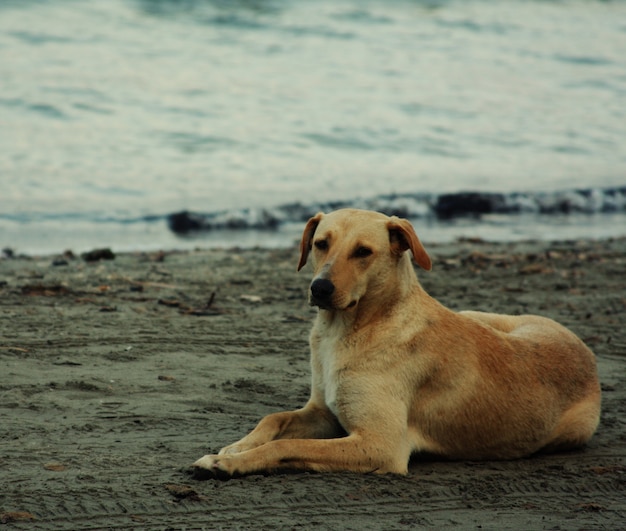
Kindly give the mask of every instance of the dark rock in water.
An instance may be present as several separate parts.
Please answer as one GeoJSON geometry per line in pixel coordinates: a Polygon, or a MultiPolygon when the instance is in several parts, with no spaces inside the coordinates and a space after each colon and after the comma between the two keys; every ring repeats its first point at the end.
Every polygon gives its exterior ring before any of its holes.
{"type": "Polygon", "coordinates": [[[178,234],[184,234],[195,231],[208,230],[246,230],[250,229],[261,230],[273,230],[279,227],[284,218],[279,210],[273,211],[265,209],[243,209],[207,214],[193,213],[184,211],[168,215],[167,219],[170,230],[178,234]]]}
{"type": "Polygon", "coordinates": [[[102,249],[95,249],[91,251],[87,252],[81,254],[81,257],[87,262],[93,262],[103,260],[115,260],[115,254],[108,248],[104,248],[102,249]]]}
{"type": "Polygon", "coordinates": [[[204,218],[202,216],[185,211],[181,211],[181,212],[170,214],[167,219],[169,228],[175,233],[180,234],[184,234],[193,231],[211,228],[206,225],[204,218]]]}
{"type": "Polygon", "coordinates": [[[477,215],[498,212],[505,210],[505,200],[504,195],[491,193],[469,192],[464,193],[442,194],[438,199],[434,207],[435,212],[438,217],[444,219],[448,219],[460,216],[477,215]]]}

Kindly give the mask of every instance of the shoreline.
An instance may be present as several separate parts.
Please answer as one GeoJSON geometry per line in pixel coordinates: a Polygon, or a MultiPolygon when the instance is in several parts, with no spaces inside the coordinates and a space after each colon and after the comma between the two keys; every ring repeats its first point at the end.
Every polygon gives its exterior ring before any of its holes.
{"type": "Polygon", "coordinates": [[[391,194],[340,200],[332,202],[289,203],[272,206],[252,206],[205,212],[183,210],[170,214],[73,212],[30,216],[0,215],[0,249],[9,248],[20,254],[37,255],[71,250],[80,253],[95,247],[107,247],[124,252],[205,248],[209,249],[236,246],[243,248],[286,248],[299,239],[304,222],[318,211],[330,211],[341,207],[370,209],[405,218],[412,222],[422,241],[451,243],[464,238],[478,238],[495,243],[503,243],[530,240],[544,241],[617,238],[626,237],[626,187],[613,187],[529,192],[493,192],[481,191],[432,194],[424,193],[391,194]]]}
{"type": "MultiPolygon", "coordinates": [[[[46,230],[32,224],[27,231],[23,225],[0,226],[4,234],[0,250],[10,249],[14,254],[33,257],[59,254],[69,250],[78,254],[97,248],[109,247],[116,253],[194,251],[198,249],[288,249],[299,240],[304,223],[287,223],[276,229],[219,229],[176,236],[163,225],[153,223],[125,225],[121,224],[103,228],[100,224],[77,232],[73,224],[46,225],[46,230]]],[[[466,239],[481,240],[486,243],[501,244],[527,242],[548,243],[553,242],[586,240],[597,241],[626,238],[623,227],[626,223],[626,213],[608,214],[569,214],[562,217],[552,216],[543,221],[534,215],[521,214],[516,218],[505,219],[497,215],[484,216],[480,219],[462,218],[444,222],[435,222],[425,219],[411,220],[421,238],[428,246],[451,245],[466,239]]]]}
{"type": "Polygon", "coordinates": [[[66,264],[51,265],[56,256],[0,258],[0,356],[4,369],[0,379],[0,484],[5,485],[0,504],[0,519],[18,529],[129,529],[178,528],[277,529],[314,526],[321,529],[393,529],[477,527],[505,529],[617,527],[626,519],[626,334],[626,238],[553,242],[536,241],[489,243],[471,239],[426,247],[434,262],[432,273],[417,272],[426,291],[451,308],[539,314],[554,318],[577,333],[596,353],[603,392],[603,410],[600,428],[589,444],[581,450],[502,462],[452,462],[416,456],[406,477],[344,474],[295,474],[257,475],[226,481],[193,479],[188,467],[195,459],[243,436],[267,413],[302,406],[309,396],[308,335],[315,311],[305,303],[310,270],[296,273],[296,247],[273,249],[213,249],[116,253],[115,259],[86,262],[80,257],[67,257],[66,264]]]}

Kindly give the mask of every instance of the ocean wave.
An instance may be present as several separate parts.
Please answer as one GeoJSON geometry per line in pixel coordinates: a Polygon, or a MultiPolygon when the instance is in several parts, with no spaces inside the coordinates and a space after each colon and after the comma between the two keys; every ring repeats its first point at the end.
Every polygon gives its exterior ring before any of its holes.
{"type": "Polygon", "coordinates": [[[461,217],[480,217],[487,214],[507,214],[511,216],[524,213],[551,215],[616,213],[626,211],[626,186],[617,188],[572,190],[549,192],[521,193],[464,192],[441,194],[403,194],[383,195],[371,198],[308,204],[292,203],[269,208],[252,208],[236,209],[210,213],[179,211],[166,216],[169,229],[177,234],[186,234],[194,232],[216,230],[274,230],[287,223],[301,223],[320,211],[326,212],[341,208],[363,208],[410,219],[428,218],[446,220],[461,217]]]}

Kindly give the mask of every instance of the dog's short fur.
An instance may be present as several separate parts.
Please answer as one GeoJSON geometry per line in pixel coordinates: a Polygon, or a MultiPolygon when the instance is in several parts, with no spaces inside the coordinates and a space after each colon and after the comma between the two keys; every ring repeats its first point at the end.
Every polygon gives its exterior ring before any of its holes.
{"type": "Polygon", "coordinates": [[[429,296],[418,282],[407,252],[410,248],[416,264],[430,271],[431,261],[408,221],[373,212],[348,209],[314,216],[307,223],[302,237],[299,270],[312,253],[315,273],[311,286],[310,303],[320,308],[310,337],[312,378],[311,398],[301,410],[267,415],[250,434],[216,454],[202,457],[193,466],[219,474],[230,475],[284,469],[394,473],[406,473],[411,452],[428,452],[455,459],[507,459],[530,455],[540,450],[578,447],[590,439],[598,424],[601,398],[594,354],[573,333],[550,319],[531,315],[511,316],[470,311],[454,313],[429,296]]]}

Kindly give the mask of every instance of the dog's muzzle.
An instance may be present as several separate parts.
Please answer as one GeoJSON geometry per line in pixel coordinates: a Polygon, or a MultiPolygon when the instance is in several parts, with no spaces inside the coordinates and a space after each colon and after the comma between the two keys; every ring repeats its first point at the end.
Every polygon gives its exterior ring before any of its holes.
{"type": "Polygon", "coordinates": [[[311,305],[317,306],[323,309],[330,309],[333,307],[332,302],[332,297],[335,290],[334,284],[329,279],[318,278],[311,283],[310,290],[310,301],[311,305]]]}

